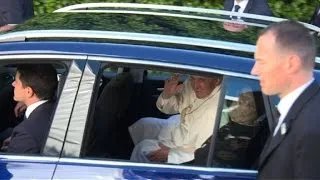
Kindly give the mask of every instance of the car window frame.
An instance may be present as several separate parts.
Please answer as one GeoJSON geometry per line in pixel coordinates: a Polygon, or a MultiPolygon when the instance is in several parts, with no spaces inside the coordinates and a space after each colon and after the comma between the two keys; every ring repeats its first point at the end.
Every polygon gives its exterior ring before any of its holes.
{"type": "MultiPolygon", "coordinates": [[[[171,71],[177,71],[177,72],[201,74],[207,75],[212,73],[236,77],[242,77],[242,78],[258,80],[258,78],[254,76],[247,74],[235,72],[231,72],[227,70],[199,67],[197,66],[180,64],[164,62],[157,62],[153,61],[136,59],[132,58],[107,57],[94,55],[90,56],[89,54],[88,58],[88,62],[96,62],[100,63],[101,61],[100,67],[103,67],[107,65],[116,65],[122,67],[128,66],[133,68],[135,67],[148,69],[152,69],[156,68],[158,70],[164,69],[166,71],[170,70],[171,71]]],[[[82,157],[82,153],[81,153],[83,145],[83,138],[80,147],[76,153],[76,155],[68,156],[61,156],[67,159],[72,158],[76,158],[82,161],[85,160],[91,161],[93,160],[86,157],[82,157]]],[[[99,83],[97,79],[99,77],[99,72],[95,72],[91,71],[94,75],[96,77],[95,82],[92,87],[93,88],[99,83]]],[[[92,89],[91,94],[91,98],[85,103],[89,104],[92,103],[92,97],[94,94],[94,90],[92,89]]],[[[95,161],[119,161],[114,159],[98,159],[95,161]]],[[[86,118],[85,122],[81,122],[81,124],[84,124],[82,132],[84,132],[85,126],[88,122],[87,122],[89,118],[86,118]]],[[[92,106],[90,105],[86,112],[88,117],[90,117],[89,111],[92,106]]],[[[204,168],[216,168],[209,165],[204,168]]],[[[71,152],[72,151],[64,149],[63,151],[71,152]]],[[[216,122],[221,122],[217,118],[216,122]]],[[[83,137],[83,134],[79,134],[79,136],[83,137]]],[[[74,121],[72,118],[70,122],[74,121]]],[[[80,85],[83,83],[81,81],[80,85]]],[[[74,111],[73,113],[78,113],[74,111]]],[[[190,167],[195,167],[194,165],[190,167]]],[[[221,115],[221,111],[219,114],[221,115]]],[[[218,124],[220,123],[215,123],[218,124]]],[[[125,161],[127,160],[122,160],[125,161]]],[[[127,162],[130,163],[132,162],[127,162]]],[[[146,163],[141,163],[144,164],[146,163]]]]}
{"type": "MultiPolygon", "coordinates": [[[[56,166],[59,161],[60,156],[62,149],[58,150],[55,154],[48,154],[42,151],[47,145],[46,143],[41,149],[40,154],[29,154],[23,153],[19,154],[15,153],[4,153],[6,152],[0,154],[0,163],[5,169],[5,165],[9,172],[11,171],[14,178],[37,178],[44,179],[51,178],[54,174],[56,166]],[[37,173],[25,174],[26,170],[35,169],[41,168],[41,171],[37,173]]],[[[74,66],[76,61],[86,61],[87,56],[81,55],[54,54],[34,53],[20,53],[18,51],[16,55],[15,53],[9,54],[4,54],[0,56],[0,65],[25,64],[39,64],[41,63],[58,64],[62,65],[65,73],[69,74],[70,70],[74,66]]],[[[61,86],[61,94],[57,88],[57,99],[54,112],[52,116],[52,124],[56,123],[55,118],[61,116],[61,112],[56,112],[57,108],[61,102],[61,97],[63,97],[67,87],[69,86],[65,84],[69,81],[69,77],[67,75],[66,79],[61,86]]],[[[68,106],[71,112],[74,100],[70,99],[71,103],[68,106]]],[[[52,129],[51,125],[47,135],[46,141],[48,140],[50,132],[52,129]]],[[[80,82],[80,78],[82,74],[82,70],[79,71],[78,81],[80,82]]],[[[64,128],[60,124],[57,128],[64,128]]],[[[61,133],[65,135],[67,131],[66,130],[61,133]]],[[[64,139],[61,140],[61,146],[64,142],[64,139]]],[[[68,123],[69,121],[69,117],[66,121],[68,123]]],[[[12,69],[8,70],[13,73],[12,69]]],[[[78,88],[78,84],[77,86],[74,88],[78,88]]],[[[60,81],[58,87],[59,89],[60,81]]]]}
{"type": "MultiPolygon", "coordinates": [[[[254,78],[247,78],[239,76],[235,76],[225,75],[224,76],[222,87],[221,94],[224,94],[220,98],[217,111],[218,112],[216,121],[213,134],[210,140],[210,145],[206,166],[209,167],[221,168],[228,169],[247,170],[252,170],[250,169],[228,168],[215,166],[213,162],[213,158],[215,151],[216,147],[215,138],[216,138],[221,121],[222,112],[225,100],[227,90],[226,83],[227,78],[233,77],[256,81],[259,83],[258,79],[254,78]]],[[[272,104],[270,99],[271,97],[266,95],[262,93],[263,102],[265,111],[265,114],[267,119],[270,132],[274,131],[273,130],[273,123],[275,120],[274,112],[274,108],[272,108],[272,104]]]]}
{"type": "MultiPolygon", "coordinates": [[[[61,64],[65,69],[68,75],[71,68],[79,68],[79,61],[86,61],[87,57],[86,55],[75,55],[59,54],[37,53],[26,53],[22,54],[20,53],[18,54],[12,54],[4,55],[0,56],[0,65],[23,64],[23,63],[30,64],[40,63],[57,64],[61,64]]],[[[52,145],[48,140],[51,135],[52,137],[52,131],[51,133],[53,127],[57,122],[56,118],[61,116],[62,111],[57,112],[58,105],[62,103],[60,98],[64,93],[68,91],[65,85],[70,80],[67,74],[66,80],[63,85],[61,92],[57,95],[58,97],[55,107],[54,113],[52,116],[52,123],[49,130],[48,135],[43,146],[39,155],[32,155],[33,157],[42,158],[46,159],[46,157],[59,157],[62,151],[62,147],[64,142],[64,137],[63,137],[62,141],[60,138],[60,149],[58,145],[53,145],[54,148],[57,148],[57,150],[54,154],[50,153],[47,153],[45,149],[52,145]]],[[[67,126],[69,122],[70,118],[66,120],[65,125],[56,125],[56,129],[62,129],[67,126]]],[[[13,158],[18,155],[19,156],[24,156],[24,154],[12,154],[2,153],[7,157],[13,156],[13,158]]],[[[70,114],[73,107],[74,100],[71,99],[72,104],[67,104],[70,110],[70,114]]],[[[80,84],[80,79],[82,75],[82,71],[80,67],[78,81],[80,84]]],[[[66,127],[62,133],[64,136],[66,135],[67,130],[66,127]]],[[[73,82],[76,79],[72,79],[73,82]]]]}

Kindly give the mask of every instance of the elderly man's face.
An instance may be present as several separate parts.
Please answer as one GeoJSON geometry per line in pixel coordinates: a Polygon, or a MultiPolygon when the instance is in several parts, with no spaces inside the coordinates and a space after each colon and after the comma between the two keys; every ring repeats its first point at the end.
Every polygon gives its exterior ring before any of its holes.
{"type": "Polygon", "coordinates": [[[214,78],[205,77],[199,76],[191,76],[190,81],[191,79],[191,85],[197,97],[197,98],[201,99],[205,98],[210,95],[214,88],[219,84],[218,79],[214,78]]]}

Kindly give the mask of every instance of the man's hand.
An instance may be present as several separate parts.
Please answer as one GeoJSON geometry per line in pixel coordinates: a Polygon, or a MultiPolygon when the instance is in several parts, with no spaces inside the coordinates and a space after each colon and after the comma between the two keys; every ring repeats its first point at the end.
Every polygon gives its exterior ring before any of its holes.
{"type": "Polygon", "coordinates": [[[11,137],[7,137],[9,138],[5,139],[1,147],[1,151],[5,152],[5,150],[6,152],[11,141],[11,137]]]}
{"type": "Polygon", "coordinates": [[[149,153],[147,156],[148,159],[153,162],[159,162],[163,163],[167,162],[168,158],[168,156],[170,148],[161,144],[159,144],[160,148],[160,149],[154,151],[149,153]]]}
{"type": "Polygon", "coordinates": [[[178,85],[180,77],[180,75],[179,74],[175,74],[172,76],[167,80],[165,82],[164,88],[162,96],[165,99],[167,99],[178,93],[184,86],[183,84],[178,85]]]}
{"type": "Polygon", "coordinates": [[[28,107],[22,102],[18,102],[15,107],[14,110],[15,116],[17,117],[21,116],[26,109],[28,107]]]}
{"type": "Polygon", "coordinates": [[[9,31],[13,29],[15,27],[12,25],[3,25],[5,26],[0,26],[0,33],[3,32],[9,31]]]}

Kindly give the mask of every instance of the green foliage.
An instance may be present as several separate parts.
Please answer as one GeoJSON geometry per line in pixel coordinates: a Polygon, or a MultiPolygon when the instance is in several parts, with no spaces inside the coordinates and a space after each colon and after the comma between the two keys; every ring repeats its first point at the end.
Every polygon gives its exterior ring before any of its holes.
{"type": "MultiPolygon", "coordinates": [[[[145,3],[160,4],[185,6],[200,7],[216,9],[223,9],[223,0],[34,0],[35,12],[36,15],[40,15],[46,13],[50,13],[59,8],[75,4],[93,2],[126,2],[145,3]]],[[[309,21],[311,16],[315,9],[316,5],[320,3],[320,0],[269,0],[268,3],[273,12],[275,16],[285,18],[297,20],[307,22],[309,21]]]]}
{"type": "Polygon", "coordinates": [[[83,3],[104,2],[131,2],[131,0],[107,0],[109,1],[103,0],[33,0],[34,4],[35,15],[38,15],[46,13],[50,13],[57,9],[67,6],[77,4],[83,3]]]}
{"type": "Polygon", "coordinates": [[[318,0],[295,0],[289,1],[269,0],[269,4],[275,16],[284,18],[297,20],[307,22],[309,21],[314,11],[315,11],[316,5],[320,3],[320,1],[318,0]]]}

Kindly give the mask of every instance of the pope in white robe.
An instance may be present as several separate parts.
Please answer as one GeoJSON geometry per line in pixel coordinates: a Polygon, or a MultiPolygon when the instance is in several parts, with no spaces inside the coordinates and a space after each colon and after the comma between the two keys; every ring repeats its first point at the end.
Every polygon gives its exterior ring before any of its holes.
{"type": "Polygon", "coordinates": [[[180,76],[176,74],[166,81],[164,89],[162,93],[159,97],[156,104],[158,109],[164,113],[169,114],[176,114],[167,119],[151,118],[143,118],[138,121],[129,127],[129,131],[134,142],[135,146],[130,159],[137,162],[162,162],[178,164],[190,161],[194,159],[194,151],[200,147],[212,134],[215,123],[217,108],[220,95],[220,86],[222,78],[220,76],[214,77],[210,77],[192,76],[186,80],[183,84],[178,84],[180,76]]]}

